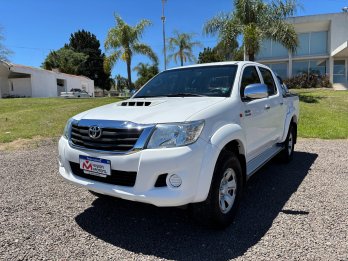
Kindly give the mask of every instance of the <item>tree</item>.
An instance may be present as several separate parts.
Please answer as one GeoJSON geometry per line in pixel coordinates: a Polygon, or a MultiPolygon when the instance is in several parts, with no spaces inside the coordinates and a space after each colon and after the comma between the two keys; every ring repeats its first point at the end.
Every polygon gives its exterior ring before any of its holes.
{"type": "Polygon", "coordinates": [[[296,0],[274,0],[270,3],[266,3],[262,0],[234,0],[234,11],[229,14],[221,13],[204,24],[204,32],[209,35],[219,35],[220,41],[229,43],[241,36],[243,37],[243,47],[245,48],[245,52],[251,61],[255,61],[255,55],[260,51],[261,42],[265,39],[271,39],[281,44],[290,51],[294,52],[298,45],[298,39],[293,26],[285,21],[286,18],[295,14],[297,5],[296,0]]]}
{"type": "Polygon", "coordinates": [[[116,85],[116,89],[119,91],[127,88],[128,86],[128,79],[124,77],[122,77],[119,73],[115,78],[116,85]]]}
{"type": "Polygon", "coordinates": [[[222,57],[223,60],[226,61],[236,60],[237,53],[240,48],[239,48],[237,40],[233,39],[229,40],[231,41],[220,41],[214,49],[217,54],[222,57]]]}
{"type": "Polygon", "coordinates": [[[88,56],[82,53],[79,53],[74,51],[67,47],[64,47],[56,51],[51,51],[41,66],[45,69],[50,70],[58,68],[61,72],[70,74],[74,74],[77,75],[80,69],[80,68],[84,63],[87,60],[88,56]]]}
{"type": "Polygon", "coordinates": [[[78,74],[83,75],[90,78],[94,80],[96,86],[100,87],[102,89],[110,90],[112,82],[111,75],[111,70],[104,70],[105,53],[104,55],[100,48],[100,43],[96,36],[90,32],[84,30],[80,30],[70,35],[69,45],[65,45],[76,52],[85,54],[87,57],[86,61],[78,67],[78,74]]]}
{"type": "Polygon", "coordinates": [[[193,47],[197,46],[201,46],[200,42],[196,41],[193,41],[192,39],[194,35],[193,33],[181,33],[175,30],[174,33],[173,31],[174,36],[169,38],[168,41],[169,45],[168,47],[169,51],[173,52],[172,54],[168,56],[168,60],[174,59],[174,60],[176,64],[179,58],[181,66],[183,66],[184,62],[188,62],[186,61],[192,62],[196,61],[196,59],[193,54],[193,47]]]}
{"type": "Polygon", "coordinates": [[[12,51],[5,47],[2,43],[5,39],[3,35],[2,34],[2,29],[0,26],[0,60],[9,61],[8,57],[12,54],[12,51]]]}
{"type": "Polygon", "coordinates": [[[202,64],[203,63],[219,62],[223,61],[223,58],[216,52],[215,48],[212,49],[209,47],[205,48],[204,48],[203,52],[200,52],[198,58],[198,63],[202,64]]]}
{"type": "Polygon", "coordinates": [[[115,15],[115,19],[116,25],[109,30],[105,44],[105,50],[110,51],[110,55],[106,59],[104,65],[106,69],[111,70],[117,61],[121,59],[126,62],[127,68],[128,82],[128,86],[130,89],[132,85],[131,72],[131,65],[132,59],[134,54],[141,54],[149,57],[153,62],[158,63],[158,59],[156,55],[149,46],[143,43],[140,43],[140,40],[143,35],[145,28],[151,25],[151,22],[148,20],[141,20],[137,25],[133,26],[128,25],[119,15],[115,15]]]}
{"type": "Polygon", "coordinates": [[[138,88],[142,87],[142,86],[152,78],[159,73],[159,71],[158,64],[150,65],[148,63],[144,64],[145,63],[140,62],[137,66],[132,69],[137,72],[138,78],[136,82],[135,83],[135,87],[138,88]]]}
{"type": "Polygon", "coordinates": [[[204,48],[204,51],[199,53],[199,59],[198,63],[205,63],[214,62],[229,61],[236,60],[234,61],[243,60],[243,48],[238,46],[238,42],[234,39],[230,41],[221,41],[213,48],[204,48]]]}

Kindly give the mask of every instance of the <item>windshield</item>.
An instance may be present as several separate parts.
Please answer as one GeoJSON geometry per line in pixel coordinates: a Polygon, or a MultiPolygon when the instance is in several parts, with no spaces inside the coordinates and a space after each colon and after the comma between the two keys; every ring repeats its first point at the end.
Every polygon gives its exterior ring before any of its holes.
{"type": "Polygon", "coordinates": [[[159,97],[198,97],[202,96],[221,97],[227,97],[230,95],[234,81],[237,69],[237,65],[230,65],[226,66],[206,66],[178,69],[165,71],[159,74],[141,88],[139,92],[133,98],[159,97]]]}

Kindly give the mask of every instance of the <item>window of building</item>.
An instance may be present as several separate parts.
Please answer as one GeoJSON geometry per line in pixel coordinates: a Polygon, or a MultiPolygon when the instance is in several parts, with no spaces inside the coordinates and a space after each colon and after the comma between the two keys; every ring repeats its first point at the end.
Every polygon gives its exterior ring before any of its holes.
{"type": "Polygon", "coordinates": [[[333,82],[336,83],[343,83],[343,84],[347,83],[346,73],[346,69],[345,60],[336,60],[334,61],[333,76],[333,82]]]}
{"type": "Polygon", "coordinates": [[[288,57],[288,51],[284,46],[279,43],[269,39],[267,39],[262,41],[259,53],[257,55],[257,59],[272,58],[284,58],[288,57]]]}
{"type": "Polygon", "coordinates": [[[270,64],[264,64],[269,67],[274,71],[272,72],[274,72],[283,79],[287,79],[288,77],[288,63],[274,63],[270,64]]]}
{"type": "Polygon", "coordinates": [[[300,33],[302,34],[298,34],[298,38],[299,44],[294,55],[296,56],[309,55],[309,44],[310,34],[308,33],[300,33]]]}
{"type": "Polygon", "coordinates": [[[288,55],[288,50],[281,44],[277,42],[273,41],[272,42],[272,57],[276,57],[283,58],[288,57],[289,53],[288,55]]]}
{"type": "Polygon", "coordinates": [[[293,61],[292,68],[292,74],[293,76],[301,74],[308,73],[308,62],[310,61],[293,61]]]}
{"type": "Polygon", "coordinates": [[[268,58],[268,57],[272,57],[272,41],[268,39],[266,39],[262,41],[261,44],[259,53],[257,55],[257,59],[268,58]]]}
{"type": "Polygon", "coordinates": [[[242,77],[240,90],[242,98],[244,95],[244,90],[246,86],[252,84],[257,83],[261,83],[261,82],[255,67],[253,66],[249,66],[244,69],[242,77]]]}
{"type": "Polygon", "coordinates": [[[325,60],[311,60],[309,66],[310,64],[309,71],[310,72],[315,74],[324,75],[325,75],[327,71],[327,61],[325,60]]]}
{"type": "Polygon", "coordinates": [[[272,74],[268,69],[261,67],[259,67],[259,69],[263,78],[265,84],[267,85],[268,89],[268,95],[271,96],[277,94],[276,87],[272,74]]]}
{"type": "Polygon", "coordinates": [[[311,73],[321,75],[325,75],[327,72],[328,60],[324,59],[325,60],[313,60],[297,61],[293,61],[292,71],[292,75],[295,76],[297,75],[307,73],[305,74],[311,73]]]}
{"type": "Polygon", "coordinates": [[[323,55],[328,53],[327,47],[328,37],[328,32],[326,31],[319,31],[321,32],[316,32],[302,33],[298,34],[299,44],[298,48],[294,54],[294,56],[316,55],[323,55]]]}
{"type": "Polygon", "coordinates": [[[313,32],[311,33],[310,44],[310,54],[312,55],[327,54],[328,51],[327,50],[328,32],[324,31],[322,32],[313,32]]]}

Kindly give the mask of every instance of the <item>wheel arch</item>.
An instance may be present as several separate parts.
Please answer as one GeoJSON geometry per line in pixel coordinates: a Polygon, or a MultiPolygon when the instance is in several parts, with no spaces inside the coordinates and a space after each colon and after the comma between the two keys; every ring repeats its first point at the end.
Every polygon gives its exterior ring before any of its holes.
{"type": "Polygon", "coordinates": [[[246,165],[245,148],[241,140],[236,139],[227,143],[220,152],[218,160],[223,151],[231,152],[235,154],[239,161],[241,165],[243,174],[243,187],[246,183],[247,178],[246,165]]]}
{"type": "Polygon", "coordinates": [[[290,125],[293,125],[295,128],[295,144],[297,140],[297,130],[298,118],[296,114],[294,113],[293,113],[286,118],[285,122],[283,135],[281,141],[282,142],[284,142],[287,137],[287,136],[289,129],[290,125]]]}
{"type": "Polygon", "coordinates": [[[197,186],[198,190],[196,196],[194,200],[196,202],[204,201],[207,197],[210,189],[214,171],[220,156],[223,151],[227,151],[235,153],[239,160],[243,171],[243,184],[245,184],[246,176],[246,142],[244,133],[240,125],[234,124],[229,124],[220,128],[209,140],[210,146],[207,146],[205,155],[203,161],[202,159],[203,164],[201,167],[201,171],[197,186]]]}

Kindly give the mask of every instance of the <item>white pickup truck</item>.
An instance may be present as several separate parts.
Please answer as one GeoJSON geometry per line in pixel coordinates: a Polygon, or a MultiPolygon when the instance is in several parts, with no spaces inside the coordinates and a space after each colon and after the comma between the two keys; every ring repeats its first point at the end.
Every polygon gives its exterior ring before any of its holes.
{"type": "Polygon", "coordinates": [[[124,199],[152,204],[160,207],[188,205],[193,214],[219,227],[226,227],[231,223],[236,213],[247,179],[277,154],[285,162],[291,160],[296,140],[299,115],[299,98],[285,91],[279,78],[266,66],[252,62],[225,62],[190,66],[167,70],[157,75],[129,99],[97,108],[78,114],[68,121],[62,137],[59,142],[59,172],[68,181],[83,187],[100,196],[107,195],[124,199]]]}

